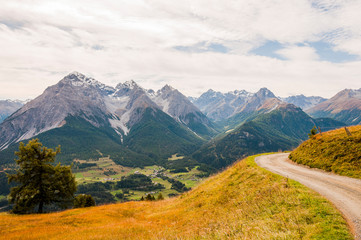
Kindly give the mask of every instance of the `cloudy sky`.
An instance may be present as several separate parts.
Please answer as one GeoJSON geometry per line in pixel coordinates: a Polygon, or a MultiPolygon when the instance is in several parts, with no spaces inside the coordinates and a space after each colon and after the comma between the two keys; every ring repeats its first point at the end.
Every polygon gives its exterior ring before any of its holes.
{"type": "Polygon", "coordinates": [[[355,0],[190,0],[102,0],[59,0],[55,1],[41,0],[0,0],[0,99],[24,99],[33,98],[42,93],[47,86],[55,84],[70,72],[77,71],[114,87],[118,83],[133,79],[142,87],[157,90],[167,83],[189,96],[198,96],[203,92],[211,88],[223,92],[243,89],[254,92],[263,87],[267,87],[277,95],[283,97],[296,94],[315,95],[330,97],[344,88],[361,88],[361,0],[355,0]]]}

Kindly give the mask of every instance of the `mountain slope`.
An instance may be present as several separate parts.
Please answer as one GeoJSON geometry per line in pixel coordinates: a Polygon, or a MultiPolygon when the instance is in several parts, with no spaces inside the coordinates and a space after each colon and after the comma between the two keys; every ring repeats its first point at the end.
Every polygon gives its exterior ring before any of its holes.
{"type": "Polygon", "coordinates": [[[46,89],[43,94],[26,104],[10,117],[5,120],[0,126],[0,150],[5,148],[12,143],[33,137],[41,133],[65,125],[64,119],[69,115],[80,115],[94,126],[104,126],[107,120],[103,111],[105,107],[102,96],[102,90],[94,85],[99,83],[94,80],[74,72],[63,79],[57,84],[46,89]]]}
{"type": "Polygon", "coordinates": [[[0,100],[0,123],[4,121],[4,119],[5,119],[13,113],[19,109],[24,105],[24,102],[20,101],[4,100],[0,100]]]}
{"type": "Polygon", "coordinates": [[[218,121],[226,119],[233,115],[239,107],[246,103],[246,102],[253,94],[248,92],[244,90],[239,91],[237,90],[231,92],[223,93],[214,91],[211,89],[204,93],[198,98],[193,102],[207,117],[215,121],[218,121]]]}
{"type": "Polygon", "coordinates": [[[0,230],[4,239],[26,238],[41,239],[87,239],[91,238],[106,239],[252,239],[352,239],[346,223],[339,212],[324,198],[296,182],[265,171],[254,164],[254,157],[239,162],[225,171],[206,180],[193,190],[177,198],[153,202],[146,201],[138,202],[132,202],[71,210],[57,213],[16,216],[8,214],[0,214],[0,230]]]}
{"type": "Polygon", "coordinates": [[[124,146],[138,153],[141,153],[156,158],[166,159],[174,153],[189,154],[197,149],[203,142],[203,140],[195,135],[185,127],[176,122],[175,120],[160,110],[158,109],[146,108],[144,111],[142,119],[134,125],[124,141],[124,146]]]}
{"type": "Polygon", "coordinates": [[[361,178],[361,126],[353,126],[348,128],[352,135],[348,136],[346,132],[343,128],[327,132],[323,132],[322,135],[318,134],[313,138],[306,141],[302,144],[290,154],[290,159],[300,164],[304,164],[313,168],[319,168],[324,170],[333,172],[338,174],[357,178],[361,178]]]}
{"type": "Polygon", "coordinates": [[[361,89],[355,90],[350,89],[346,89],[341,91],[329,100],[325,101],[306,111],[309,114],[314,117],[327,117],[335,119],[339,121],[345,122],[346,124],[353,125],[361,124],[361,89]]]}
{"type": "Polygon", "coordinates": [[[343,123],[328,119],[313,119],[310,117],[299,108],[291,104],[283,103],[276,99],[270,99],[263,104],[259,109],[259,114],[254,119],[243,124],[226,135],[205,145],[198,151],[193,154],[193,157],[199,162],[207,164],[219,169],[227,166],[233,162],[248,155],[258,153],[292,149],[299,145],[302,141],[306,139],[311,128],[315,125],[322,127],[326,126],[335,128],[343,125],[343,123]]]}
{"type": "Polygon", "coordinates": [[[231,129],[236,127],[245,122],[251,120],[256,117],[265,110],[269,111],[273,110],[269,108],[270,103],[273,102],[271,105],[271,108],[277,105],[277,102],[281,102],[271,91],[266,88],[262,88],[250,97],[244,104],[239,106],[236,110],[235,114],[227,119],[219,123],[227,129],[231,129]],[[271,102],[265,105],[265,104],[269,99],[271,102]]]}
{"type": "MultiPolygon", "coordinates": [[[[126,166],[142,166],[156,164],[156,159],[151,158],[143,154],[134,152],[126,148],[122,145],[118,135],[109,127],[98,128],[92,125],[81,117],[69,116],[65,118],[66,123],[61,127],[52,129],[36,136],[44,145],[50,148],[54,148],[60,145],[61,147],[61,153],[57,157],[57,161],[67,164],[71,164],[74,159],[96,159],[103,156],[111,156],[112,159],[119,164],[126,166]]],[[[13,143],[6,149],[0,152],[1,164],[14,163],[14,152],[18,150],[18,143],[13,143]]]]}
{"type": "Polygon", "coordinates": [[[60,160],[68,162],[75,158],[85,159],[90,158],[98,158],[102,154],[109,155],[118,163],[128,166],[138,166],[151,165],[156,162],[160,164],[165,159],[174,153],[185,154],[191,152],[204,141],[186,126],[164,113],[156,103],[151,100],[147,92],[133,81],[126,82],[118,85],[114,88],[105,85],[93,79],[76,72],[65,77],[57,84],[46,89],[43,94],[25,105],[0,125],[0,151],[1,163],[6,163],[13,160],[13,153],[17,148],[17,142],[36,137],[49,147],[54,147],[60,144],[64,153],[60,160]]]}
{"type": "Polygon", "coordinates": [[[313,107],[327,100],[327,99],[321,97],[315,96],[313,96],[307,97],[302,94],[301,95],[291,96],[286,98],[282,98],[282,101],[293,104],[299,107],[304,110],[304,111],[313,107]]]}
{"type": "Polygon", "coordinates": [[[195,106],[190,102],[190,100],[177,90],[168,85],[166,85],[161,89],[157,93],[149,94],[154,102],[166,113],[182,123],[193,131],[201,136],[208,138],[216,134],[217,132],[212,122],[195,106]]]}

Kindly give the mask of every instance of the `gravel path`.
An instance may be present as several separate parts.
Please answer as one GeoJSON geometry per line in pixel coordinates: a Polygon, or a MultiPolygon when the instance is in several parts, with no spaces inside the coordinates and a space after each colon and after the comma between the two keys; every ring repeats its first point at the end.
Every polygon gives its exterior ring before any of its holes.
{"type": "Polygon", "coordinates": [[[258,157],[255,160],[258,165],[270,171],[297,181],[306,186],[318,192],[329,200],[341,211],[348,221],[355,236],[355,239],[361,240],[361,180],[337,175],[325,172],[321,170],[308,168],[291,162],[288,158],[288,154],[280,153],[281,154],[266,155],[258,157]]]}

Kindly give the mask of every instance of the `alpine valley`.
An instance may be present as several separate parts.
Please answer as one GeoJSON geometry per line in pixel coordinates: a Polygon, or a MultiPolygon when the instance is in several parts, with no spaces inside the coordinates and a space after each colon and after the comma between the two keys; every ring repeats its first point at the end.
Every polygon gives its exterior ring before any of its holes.
{"type": "MultiPolygon", "coordinates": [[[[14,153],[19,147],[19,142],[24,142],[37,137],[46,147],[53,148],[61,145],[61,152],[57,157],[57,162],[72,164],[82,194],[91,191],[93,196],[99,195],[99,190],[104,192],[95,201],[104,203],[119,200],[139,200],[144,192],[137,190],[123,197],[127,191],[118,189],[102,182],[122,179],[125,177],[147,179],[150,184],[146,189],[157,189],[170,196],[185,191],[196,184],[211,173],[217,172],[233,163],[237,160],[253,154],[276,151],[292,150],[308,137],[308,133],[315,126],[323,130],[329,130],[360,122],[361,97],[360,90],[344,90],[329,100],[320,97],[299,95],[286,98],[279,98],[267,88],[261,88],[257,93],[251,93],[244,90],[237,90],[226,93],[209,90],[197,98],[184,96],[181,92],[167,85],[157,91],[143,88],[133,81],[128,81],[112,87],[77,72],[73,72],[66,76],[56,84],[47,88],[41,95],[31,101],[23,102],[9,100],[0,102],[0,112],[3,119],[0,125],[0,171],[13,171],[14,163],[14,153]],[[147,176],[132,176],[133,173],[142,173],[147,176]],[[99,171],[103,175],[96,175],[99,171]]],[[[0,184],[7,184],[5,172],[0,172],[0,184]]],[[[7,188],[0,191],[0,196],[9,193],[7,188]]]]}

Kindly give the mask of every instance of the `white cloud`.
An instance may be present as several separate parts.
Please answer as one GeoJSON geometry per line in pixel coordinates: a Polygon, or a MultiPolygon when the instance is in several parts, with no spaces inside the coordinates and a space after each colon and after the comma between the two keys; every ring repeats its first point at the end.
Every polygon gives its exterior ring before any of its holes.
{"type": "Polygon", "coordinates": [[[319,59],[319,57],[317,54],[315,49],[311,47],[305,46],[290,46],[286,47],[275,52],[284,58],[295,61],[314,61],[319,59]]]}
{"type": "Polygon", "coordinates": [[[131,79],[148,88],[159,88],[167,82],[188,95],[196,95],[210,88],[226,91],[234,89],[244,89],[255,91],[264,86],[268,87],[277,94],[302,93],[320,95],[329,97],[343,88],[359,88],[360,62],[336,64],[319,61],[316,50],[306,45],[300,47],[300,43],[322,40],[333,44],[335,50],[340,50],[361,56],[360,1],[354,0],[343,1],[327,0],[312,1],[304,0],[270,0],[236,1],[205,0],[191,1],[148,0],[98,1],[94,0],[80,1],[53,1],[38,0],[34,1],[2,1],[0,11],[0,98],[33,98],[40,94],[46,87],[57,82],[67,73],[75,70],[94,77],[100,81],[111,85],[131,79]],[[286,47],[277,52],[288,60],[283,61],[265,57],[248,55],[249,51],[261,45],[267,41],[278,41],[286,47]],[[225,54],[209,52],[191,53],[176,51],[174,46],[194,46],[200,43],[210,44],[217,43],[231,50],[225,54]]]}

